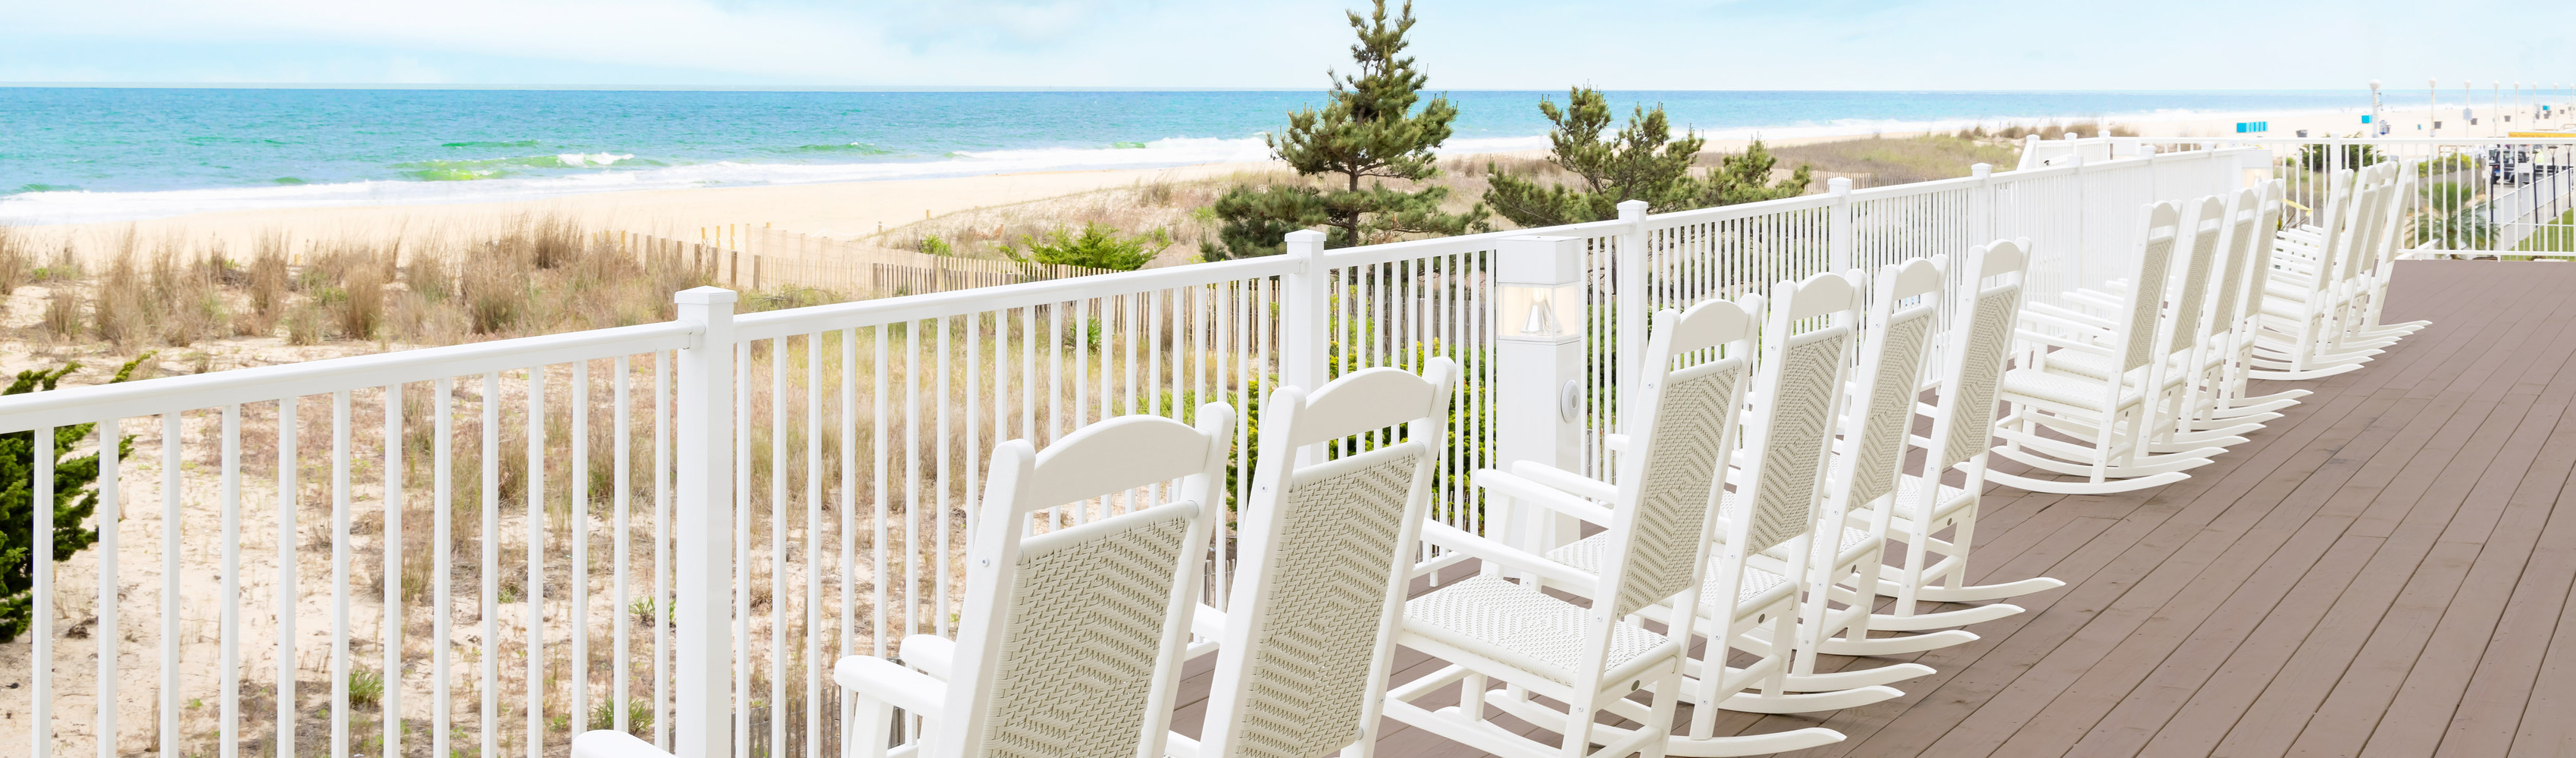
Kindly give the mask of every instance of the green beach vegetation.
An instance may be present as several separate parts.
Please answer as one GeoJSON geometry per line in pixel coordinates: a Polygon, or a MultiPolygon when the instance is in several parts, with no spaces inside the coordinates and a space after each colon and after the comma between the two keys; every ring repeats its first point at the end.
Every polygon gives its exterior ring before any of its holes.
{"type": "Polygon", "coordinates": [[[1242,258],[1280,253],[1285,232],[1319,226],[1326,230],[1328,248],[1390,241],[1405,235],[1453,235],[1486,228],[1486,210],[1480,205],[1455,213],[1442,208],[1452,189],[1438,184],[1404,188],[1386,186],[1387,179],[1420,184],[1440,174],[1431,151],[1450,137],[1457,110],[1444,96],[1421,97],[1427,76],[1405,52],[1405,35],[1416,23],[1409,0],[1391,20],[1385,0],[1376,0],[1370,14],[1346,13],[1358,40],[1351,50],[1359,72],[1348,78],[1332,73],[1327,106],[1291,112],[1285,133],[1264,137],[1276,157],[1313,182],[1235,187],[1217,200],[1213,213],[1223,221],[1219,242],[1204,249],[1206,259],[1242,258]]]}
{"type": "Polygon", "coordinates": [[[1774,182],[1770,176],[1777,161],[1757,139],[1743,154],[1719,156],[1717,164],[1702,174],[1692,171],[1707,141],[1692,131],[1674,139],[1664,107],[1636,107],[1625,126],[1605,137],[1612,115],[1605,96],[1590,87],[1571,88],[1565,108],[1543,98],[1537,107],[1552,123],[1550,164],[1579,178],[1579,183],[1542,183],[1528,174],[1516,174],[1493,162],[1486,165],[1490,183],[1482,198],[1499,213],[1525,227],[1558,225],[1616,218],[1618,204],[1630,200],[1646,200],[1650,212],[1665,212],[1802,195],[1812,180],[1811,168],[1802,164],[1788,177],[1774,182]]]}

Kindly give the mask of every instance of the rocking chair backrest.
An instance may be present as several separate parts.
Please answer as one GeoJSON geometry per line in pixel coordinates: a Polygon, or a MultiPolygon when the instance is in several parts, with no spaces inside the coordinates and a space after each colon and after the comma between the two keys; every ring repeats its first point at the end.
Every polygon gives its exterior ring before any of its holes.
{"type": "Polygon", "coordinates": [[[2217,274],[2207,319],[2198,336],[2205,344],[2217,344],[2217,340],[2231,332],[2240,321],[2240,304],[2247,296],[2245,285],[2248,274],[2248,262],[2257,250],[2257,241],[2268,242],[2268,237],[2256,232],[2263,214],[2261,188],[2244,188],[2228,194],[2224,214],[2224,226],[2218,248],[2223,252],[2214,264],[2217,274]]]}
{"type": "Polygon", "coordinates": [[[1737,432],[1755,331],[1752,313],[1760,310],[1762,297],[1750,294],[1741,303],[1713,299],[1681,312],[1657,312],[1639,373],[1636,412],[1646,423],[1631,436],[1631,448],[1619,459],[1618,496],[1632,507],[1615,508],[1597,598],[1612,598],[1610,620],[1623,617],[1696,587],[1707,568],[1711,530],[1721,491],[1719,477],[1740,441],[1737,432]],[[1676,369],[1677,361],[1697,361],[1676,369]]]}
{"type": "Polygon", "coordinates": [[[2336,273],[2336,279],[2341,282],[2349,282],[2363,275],[2375,261],[2381,245],[2393,241],[2393,231],[2387,223],[2395,207],[2396,185],[2391,181],[2375,184],[2363,190],[2355,205],[2361,210],[2355,217],[2354,241],[2347,248],[2336,273]]]}
{"type": "Polygon", "coordinates": [[[2181,272],[2180,287],[2173,299],[2168,354],[2182,353],[2198,345],[2202,336],[2201,324],[2212,272],[2218,260],[2227,220],[2225,203],[2220,196],[2205,196],[2184,203],[2181,229],[2185,231],[2184,246],[2177,250],[2181,272]]]}
{"type": "Polygon", "coordinates": [[[1023,439],[1001,443],[993,455],[992,474],[968,554],[968,587],[941,733],[929,735],[928,755],[946,758],[1053,755],[1160,755],[1202,569],[1211,529],[1219,519],[1233,414],[1223,403],[1200,406],[1196,427],[1158,416],[1126,416],[1097,423],[1067,436],[1041,453],[1023,439]],[[1180,480],[1176,502],[1031,535],[1033,513],[1172,481],[1180,480]]]}
{"type": "Polygon", "coordinates": [[[1395,367],[1370,368],[1340,377],[1310,395],[1295,386],[1275,389],[1263,403],[1259,469],[1254,474],[1249,507],[1241,515],[1240,563],[1228,601],[1226,630],[1216,668],[1200,755],[1213,757],[1312,758],[1345,748],[1377,715],[1377,696],[1392,659],[1393,635],[1431,496],[1431,472],[1439,453],[1456,365],[1445,358],[1433,358],[1422,376],[1395,367]],[[1298,447],[1390,430],[1402,426],[1401,440],[1313,465],[1296,466],[1298,447]]]}
{"type": "Polygon", "coordinates": [[[1932,476],[1984,453],[1991,436],[1999,383],[2020,316],[2028,259],[2028,239],[1998,241],[1973,249],[1962,264],[1966,273],[1944,350],[1937,409],[1930,440],[1934,447],[1927,452],[1926,476],[1932,476]]]}
{"type": "Polygon", "coordinates": [[[1845,436],[1853,444],[1851,454],[1838,457],[1837,480],[1849,483],[1838,491],[1847,507],[1867,505],[1894,492],[1904,457],[1904,445],[1911,425],[1947,282],[1941,259],[1917,259],[1885,267],[1877,277],[1869,311],[1872,326],[1861,346],[1860,368],[1845,436]]]}
{"type": "MultiPolygon", "coordinates": [[[[2379,243],[2373,246],[2372,259],[2366,265],[2365,274],[2379,274],[2388,270],[2394,263],[2397,253],[2405,247],[2404,232],[2404,214],[2399,211],[2406,198],[2417,197],[2419,191],[2416,171],[2400,168],[2393,171],[2396,177],[2387,204],[2387,209],[2382,215],[2382,228],[2379,243]]],[[[2377,282],[2384,287],[2386,280],[2383,275],[2377,282]]]]}
{"type": "Polygon", "coordinates": [[[2110,384],[2113,395],[2120,391],[2118,377],[2147,365],[2153,356],[2156,341],[2154,337],[2163,303],[2171,261],[2181,230],[2180,209],[2176,203],[2168,201],[2151,204],[2141,210],[2143,235],[2125,314],[2111,347],[2119,357],[2119,368],[2110,384]]]}
{"type": "Polygon", "coordinates": [[[2235,317],[2236,323],[2241,324],[2259,313],[2264,302],[2270,273],[2273,269],[2274,243],[2282,228],[2281,224],[2285,214],[2286,181],[2274,178],[2259,185],[2258,215],[2255,222],[2256,238],[2252,241],[2245,263],[2246,279],[2235,317]]]}
{"type": "Polygon", "coordinates": [[[1825,453],[1835,430],[1845,370],[1849,366],[1861,297],[1852,275],[1818,274],[1802,282],[1776,283],[1756,379],[1764,411],[1748,427],[1744,484],[1737,490],[1736,535],[1729,535],[1730,545],[1739,545],[1747,554],[1763,551],[1809,532],[1830,457],[1825,453]]]}
{"type": "Polygon", "coordinates": [[[2359,228],[2355,222],[2363,189],[2362,182],[2366,177],[2349,168],[2335,173],[2333,184],[2335,188],[2322,221],[2321,246],[2317,252],[2315,274],[2307,279],[2311,303],[2334,282],[2334,267],[2347,249],[2355,243],[2353,237],[2359,228]]]}

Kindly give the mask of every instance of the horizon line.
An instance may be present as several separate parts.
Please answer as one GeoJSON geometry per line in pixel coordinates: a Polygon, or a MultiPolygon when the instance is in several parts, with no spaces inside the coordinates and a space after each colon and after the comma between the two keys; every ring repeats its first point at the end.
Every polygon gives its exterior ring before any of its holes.
{"type": "MultiPolygon", "coordinates": [[[[1321,92],[1322,87],[1188,86],[911,85],[691,85],[546,83],[540,84],[487,83],[253,82],[100,82],[0,81],[0,88],[23,89],[238,89],[535,91],[792,92],[1321,92]]],[[[2148,89],[2035,89],[1979,88],[1947,89],[1921,88],[1869,89],[1811,88],[1721,89],[1599,88],[1601,92],[1784,93],[1809,92],[1860,93],[2023,94],[2075,93],[2162,93],[2365,92],[2367,88],[2286,88],[2148,89]]],[[[1468,87],[1424,89],[1439,92],[1555,92],[1561,88],[1468,87]]]]}

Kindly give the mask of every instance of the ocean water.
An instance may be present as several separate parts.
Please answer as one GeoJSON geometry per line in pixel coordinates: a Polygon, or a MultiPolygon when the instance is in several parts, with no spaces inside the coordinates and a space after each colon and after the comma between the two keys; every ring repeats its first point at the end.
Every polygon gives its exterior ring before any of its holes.
{"type": "MultiPolygon", "coordinates": [[[[1261,133],[1284,128],[1285,112],[1325,101],[1317,91],[681,91],[0,87],[0,224],[128,220],[244,208],[497,201],[599,191],[944,177],[1028,171],[1148,167],[1265,159],[1261,133]]],[[[2061,118],[2259,118],[2366,106],[2361,91],[2041,92],[1674,91],[1609,93],[1616,109],[1661,102],[1677,124],[1720,137],[1850,134],[2061,118]]],[[[1534,104],[1563,92],[1464,91],[1447,93],[1461,112],[1449,152],[1543,148],[1547,124],[1534,104]]]]}

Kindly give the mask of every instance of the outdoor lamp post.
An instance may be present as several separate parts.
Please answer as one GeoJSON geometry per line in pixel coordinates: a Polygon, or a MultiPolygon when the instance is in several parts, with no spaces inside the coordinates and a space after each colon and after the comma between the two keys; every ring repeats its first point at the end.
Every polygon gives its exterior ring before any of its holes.
{"type": "MultiPolygon", "coordinates": [[[[1582,473],[1582,431],[1584,424],[1583,370],[1586,363],[1584,344],[1587,326],[1583,255],[1585,240],[1576,237],[1522,236],[1501,239],[1492,271],[1497,292],[1495,423],[1497,468],[1507,470],[1518,461],[1530,461],[1582,473]]],[[[1530,519],[1509,530],[1516,547],[1538,553],[1579,537],[1572,519],[1530,503],[1514,503],[1507,518],[1530,519]]]]}

